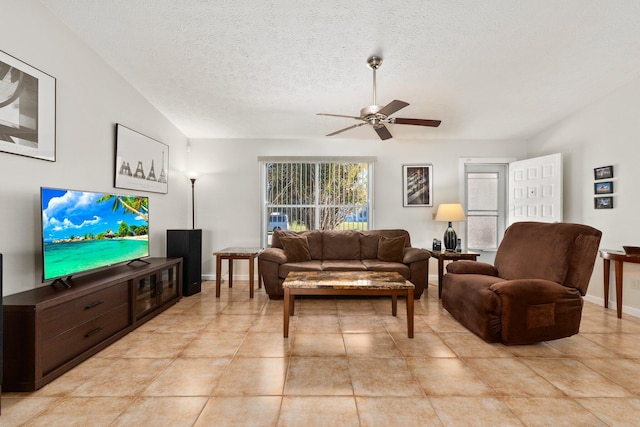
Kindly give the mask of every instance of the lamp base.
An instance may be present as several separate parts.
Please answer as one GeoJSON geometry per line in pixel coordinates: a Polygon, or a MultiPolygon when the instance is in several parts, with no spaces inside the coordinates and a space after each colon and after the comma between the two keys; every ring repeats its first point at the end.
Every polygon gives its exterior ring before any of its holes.
{"type": "Polygon", "coordinates": [[[445,232],[443,238],[443,243],[446,251],[450,251],[451,252],[456,250],[457,244],[457,236],[455,231],[453,230],[451,222],[448,222],[448,227],[445,232]]]}

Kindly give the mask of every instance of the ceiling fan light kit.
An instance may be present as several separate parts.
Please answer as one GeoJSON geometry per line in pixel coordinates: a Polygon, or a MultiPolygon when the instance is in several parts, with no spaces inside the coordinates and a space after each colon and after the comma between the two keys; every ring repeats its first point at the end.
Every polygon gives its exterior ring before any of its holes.
{"type": "Polygon", "coordinates": [[[441,120],[423,119],[399,118],[389,116],[410,104],[400,100],[394,100],[384,106],[378,105],[376,101],[376,70],[382,65],[382,58],[378,56],[372,56],[367,59],[367,64],[373,71],[373,101],[372,105],[365,106],[360,111],[360,116],[353,116],[323,113],[316,113],[318,115],[350,118],[363,121],[363,123],[358,123],[328,134],[325,136],[332,136],[357,127],[368,124],[372,126],[381,140],[391,139],[392,135],[385,125],[388,124],[400,124],[421,126],[436,127],[440,125],[441,120]]]}

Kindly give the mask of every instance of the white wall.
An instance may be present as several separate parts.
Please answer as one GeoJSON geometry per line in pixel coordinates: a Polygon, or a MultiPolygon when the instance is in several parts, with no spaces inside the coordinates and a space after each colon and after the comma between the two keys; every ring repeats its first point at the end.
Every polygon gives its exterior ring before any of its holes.
{"type": "MultiPolygon", "coordinates": [[[[637,193],[640,180],[639,153],[640,129],[637,116],[640,109],[640,79],[636,79],[576,114],[563,120],[529,142],[528,151],[531,156],[562,152],[564,159],[564,203],[565,221],[588,224],[603,231],[601,248],[622,250],[622,245],[640,246],[640,198],[637,193]],[[614,209],[594,210],[594,167],[614,165],[614,209]]],[[[640,264],[624,264],[623,310],[640,317],[640,290],[631,288],[631,281],[640,280],[640,264]]],[[[588,299],[600,303],[604,302],[602,260],[598,257],[588,291],[588,299]]],[[[611,307],[615,307],[615,293],[610,290],[611,307]]],[[[612,271],[611,284],[615,284],[612,271]]]]}
{"type": "MultiPolygon", "coordinates": [[[[526,144],[522,141],[402,141],[395,139],[384,141],[374,139],[361,141],[321,137],[313,140],[221,140],[201,139],[191,140],[192,149],[189,158],[189,167],[204,174],[196,182],[196,226],[203,229],[203,275],[207,278],[214,278],[215,266],[214,251],[229,246],[258,246],[260,242],[260,225],[261,217],[259,156],[376,156],[375,173],[374,215],[376,228],[404,228],[410,232],[413,246],[430,248],[433,238],[442,238],[446,224],[431,220],[438,204],[458,201],[458,157],[503,157],[526,158],[526,144]],[[434,207],[419,207],[403,208],[402,203],[402,164],[433,163],[434,207]]],[[[234,275],[248,276],[248,263],[239,261],[235,266],[234,275]]],[[[430,274],[437,274],[435,261],[431,263],[430,274]]],[[[228,270],[223,263],[223,275],[228,270]]]]}
{"type": "Polygon", "coordinates": [[[188,181],[175,170],[184,169],[186,138],[134,89],[79,40],[37,1],[9,0],[3,2],[4,19],[0,29],[1,50],[56,78],[57,87],[56,118],[56,163],[0,152],[0,253],[4,253],[4,296],[42,285],[39,190],[41,186],[97,191],[112,191],[114,182],[115,123],[121,123],[170,146],[169,194],[145,193],[150,196],[150,239],[152,256],[165,256],[165,229],[170,228],[183,228],[188,226],[189,209],[188,202],[189,192],[188,181]]]}

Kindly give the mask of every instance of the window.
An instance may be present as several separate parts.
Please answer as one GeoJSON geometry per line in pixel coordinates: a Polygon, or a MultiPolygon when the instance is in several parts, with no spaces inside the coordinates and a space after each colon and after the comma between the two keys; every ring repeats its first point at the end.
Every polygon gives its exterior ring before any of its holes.
{"type": "Polygon", "coordinates": [[[329,158],[321,159],[299,158],[261,159],[263,184],[262,189],[264,202],[262,243],[264,247],[270,244],[270,237],[275,229],[301,231],[314,229],[331,230],[351,229],[356,230],[368,230],[371,226],[371,205],[373,160],[368,158],[329,158]]]}

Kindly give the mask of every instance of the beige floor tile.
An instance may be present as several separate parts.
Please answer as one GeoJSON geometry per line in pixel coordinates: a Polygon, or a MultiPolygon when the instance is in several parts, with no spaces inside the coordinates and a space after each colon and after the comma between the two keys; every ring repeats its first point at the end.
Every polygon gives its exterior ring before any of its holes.
{"type": "Polygon", "coordinates": [[[357,316],[350,315],[340,316],[340,322],[342,333],[357,333],[380,332],[386,332],[386,329],[379,316],[371,315],[361,315],[357,316]]]}
{"type": "Polygon", "coordinates": [[[584,334],[583,337],[588,340],[613,351],[618,357],[635,358],[635,359],[640,358],[640,334],[631,334],[619,333],[617,334],[584,334]]]}
{"type": "Polygon", "coordinates": [[[595,416],[571,398],[519,397],[510,397],[502,399],[511,410],[525,425],[534,427],[561,426],[571,427],[576,426],[605,427],[607,425],[602,420],[595,416]]]}
{"type": "Polygon", "coordinates": [[[348,357],[364,357],[397,358],[403,355],[396,345],[392,337],[387,333],[362,333],[344,334],[343,337],[348,357]]]}
{"type": "Polygon", "coordinates": [[[548,344],[561,352],[565,356],[577,358],[600,358],[615,357],[616,355],[613,351],[594,342],[586,338],[587,334],[579,334],[573,336],[548,342],[548,344]]]}
{"type": "Polygon", "coordinates": [[[266,303],[260,301],[242,302],[235,302],[234,300],[233,304],[228,304],[221,312],[222,315],[256,315],[261,313],[266,303]]]}
{"type": "Polygon", "coordinates": [[[401,358],[384,359],[368,358],[349,358],[349,368],[355,395],[360,396],[425,396],[418,382],[412,373],[407,362],[401,358]]]}
{"type": "MultiPolygon", "coordinates": [[[[37,419],[40,414],[55,406],[61,398],[55,397],[11,397],[9,393],[2,393],[1,406],[0,425],[7,426],[15,426],[24,425],[28,420],[37,419]]],[[[20,395],[26,395],[26,393],[20,393],[20,395]]]]}
{"type": "Polygon", "coordinates": [[[606,423],[611,426],[638,426],[640,419],[640,400],[637,396],[633,398],[582,398],[576,399],[581,405],[606,423]]]}
{"type": "Polygon", "coordinates": [[[442,333],[440,335],[449,348],[451,348],[460,358],[471,358],[475,357],[486,358],[509,357],[514,357],[511,353],[506,350],[504,345],[497,343],[487,343],[476,335],[467,333],[442,333]]]}
{"type": "Polygon", "coordinates": [[[180,357],[209,358],[228,357],[232,357],[237,353],[238,349],[244,340],[247,334],[246,332],[203,332],[188,345],[185,348],[180,355],[180,357]]]}
{"type": "Polygon", "coordinates": [[[230,363],[230,359],[223,358],[211,359],[177,358],[141,393],[145,396],[209,396],[224,371],[230,363]]]}
{"type": "Polygon", "coordinates": [[[207,402],[208,397],[177,397],[145,397],[137,399],[123,414],[119,416],[111,426],[116,427],[143,426],[165,426],[178,427],[183,426],[188,427],[192,426],[200,413],[207,402]]]}
{"type": "Polygon", "coordinates": [[[541,343],[532,344],[528,345],[524,345],[504,346],[504,349],[509,352],[515,356],[522,357],[545,357],[558,358],[563,356],[562,352],[556,348],[550,345],[546,341],[541,343]]]}
{"type": "MultiPolygon", "coordinates": [[[[249,331],[252,332],[279,332],[281,335],[283,332],[283,326],[284,324],[282,306],[277,314],[262,315],[257,318],[254,323],[251,327],[249,331]]],[[[297,316],[290,316],[289,323],[290,332],[296,330],[296,326],[297,316]]]]}
{"type": "Polygon", "coordinates": [[[265,427],[276,426],[277,424],[282,398],[281,396],[247,396],[245,397],[214,397],[209,400],[194,426],[195,427],[208,427],[212,426],[221,427],[265,427]]]}
{"type": "Polygon", "coordinates": [[[343,336],[342,334],[326,333],[306,333],[298,332],[293,338],[293,342],[291,352],[291,356],[302,357],[346,357],[346,351],[343,336]]]}
{"type": "Polygon", "coordinates": [[[188,312],[178,315],[169,315],[166,317],[167,321],[157,326],[154,332],[177,333],[189,333],[198,332],[206,328],[209,324],[215,318],[215,314],[207,315],[203,315],[195,313],[188,312]]]}
{"type": "Polygon", "coordinates": [[[456,354],[440,339],[438,335],[430,332],[425,333],[415,332],[413,339],[408,338],[406,332],[390,332],[397,346],[405,357],[456,357],[456,354]]]}
{"type": "Polygon", "coordinates": [[[209,325],[205,329],[206,332],[248,332],[251,327],[252,327],[259,316],[257,315],[242,315],[222,314],[215,317],[209,325]]]}
{"type": "Polygon", "coordinates": [[[288,358],[237,358],[232,361],[219,380],[213,392],[214,396],[247,396],[270,395],[282,395],[288,364],[288,358]]]}
{"type": "Polygon", "coordinates": [[[291,319],[297,319],[296,329],[296,333],[341,333],[341,329],[339,319],[336,315],[318,314],[305,313],[291,317],[291,319]]]}
{"type": "Polygon", "coordinates": [[[472,334],[447,312],[442,309],[441,310],[422,315],[417,315],[425,321],[434,332],[441,333],[455,332],[460,333],[472,334]]]}
{"type": "Polygon", "coordinates": [[[300,315],[337,315],[337,303],[335,298],[296,298],[295,307],[295,312],[300,315]]]}
{"type": "Polygon", "coordinates": [[[117,359],[103,358],[94,357],[87,360],[54,381],[46,385],[32,394],[35,396],[67,396],[83,384],[86,380],[97,376],[117,362],[117,359]]]}
{"type": "Polygon", "coordinates": [[[285,395],[315,396],[340,395],[353,395],[353,389],[350,376],[348,360],[345,358],[327,357],[299,358],[293,357],[290,359],[284,392],[285,395]]]}
{"type": "Polygon", "coordinates": [[[571,397],[628,397],[630,394],[623,388],[589,368],[578,360],[574,359],[539,359],[526,359],[526,364],[532,369],[566,394],[571,397]]]}
{"type": "MultiPolygon", "coordinates": [[[[405,312],[400,312],[399,308],[398,315],[396,316],[390,316],[386,313],[381,314],[380,318],[387,331],[392,332],[402,332],[407,336],[407,317],[405,312]]],[[[421,316],[414,315],[414,332],[417,333],[432,332],[431,328],[428,325],[421,316]]]]}
{"type": "Polygon", "coordinates": [[[466,360],[467,365],[475,372],[478,377],[491,387],[498,396],[521,396],[562,397],[563,393],[546,380],[537,374],[520,361],[512,358],[493,358],[489,359],[471,358],[466,360]]]}
{"type": "MultiPolygon", "coordinates": [[[[348,298],[346,299],[337,299],[336,303],[338,314],[343,316],[366,315],[374,316],[378,314],[374,308],[371,302],[368,298],[348,298]]],[[[389,310],[388,313],[391,313],[391,301],[390,298],[388,302],[389,306],[389,310]]]]}
{"type": "Polygon", "coordinates": [[[285,357],[289,355],[291,342],[290,338],[284,338],[282,332],[249,332],[237,351],[237,357],[285,357]]]}
{"type": "Polygon", "coordinates": [[[359,426],[359,422],[355,399],[351,397],[330,396],[326,397],[320,396],[309,397],[289,396],[285,396],[282,400],[282,405],[279,420],[277,425],[280,427],[296,427],[300,426],[311,427],[317,427],[338,426],[342,427],[359,426]]]}
{"type": "Polygon", "coordinates": [[[422,388],[428,396],[491,396],[495,395],[493,390],[475,374],[475,372],[459,359],[447,358],[412,358],[407,360],[413,374],[416,378],[422,388]]]}
{"type": "Polygon", "coordinates": [[[175,358],[197,337],[197,333],[174,333],[154,332],[138,342],[122,355],[126,358],[175,358]]]}
{"type": "Polygon", "coordinates": [[[437,414],[445,426],[520,426],[524,425],[510,410],[506,404],[498,398],[484,397],[431,397],[430,400],[437,414]]]}
{"type": "Polygon", "coordinates": [[[40,426],[46,427],[59,426],[69,427],[76,426],[80,427],[91,426],[110,426],[118,416],[130,406],[134,398],[114,397],[66,397],[58,401],[42,413],[36,418],[28,421],[27,425],[35,427],[40,426]]]}
{"type": "Polygon", "coordinates": [[[635,395],[640,397],[640,360],[634,359],[581,359],[581,362],[603,376],[613,381],[635,395]]]}
{"type": "Polygon", "coordinates": [[[361,427],[394,426],[410,427],[441,426],[440,420],[427,397],[356,397],[357,404],[361,427]]]}
{"type": "Polygon", "coordinates": [[[110,397],[125,396],[138,396],[158,376],[170,365],[173,359],[154,359],[134,358],[132,359],[119,359],[114,363],[97,375],[93,377],[85,379],[82,385],[69,394],[72,396],[79,397],[87,397],[106,396],[110,397]]]}

